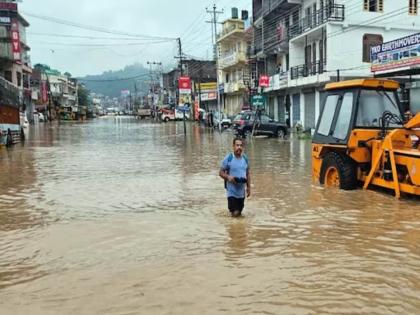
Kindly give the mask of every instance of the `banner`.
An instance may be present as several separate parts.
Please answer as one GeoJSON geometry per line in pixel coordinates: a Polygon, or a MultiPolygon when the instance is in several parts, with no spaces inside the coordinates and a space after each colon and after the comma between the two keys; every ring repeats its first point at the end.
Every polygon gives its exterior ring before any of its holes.
{"type": "Polygon", "coordinates": [[[201,101],[206,101],[217,100],[217,92],[215,91],[211,92],[207,92],[201,93],[201,101]]]}
{"type": "Polygon", "coordinates": [[[372,64],[371,68],[371,72],[388,71],[390,70],[395,71],[408,69],[412,66],[420,64],[420,33],[411,35],[378,45],[372,46],[370,53],[370,59],[372,64]]]}
{"type": "Polygon", "coordinates": [[[21,59],[21,48],[19,30],[18,20],[15,18],[13,18],[11,24],[11,34],[13,59],[16,61],[20,61],[21,59]]]}
{"type": "Polygon", "coordinates": [[[259,81],[259,87],[269,87],[270,83],[270,79],[269,76],[265,75],[261,75],[259,81]]]}
{"type": "Polygon", "coordinates": [[[187,105],[188,107],[191,103],[191,94],[180,94],[179,97],[179,101],[178,105],[181,106],[187,105]]]}
{"type": "Polygon", "coordinates": [[[194,103],[194,118],[196,121],[199,120],[199,102],[197,99],[194,103]]]}
{"type": "Polygon", "coordinates": [[[180,77],[179,80],[179,93],[182,94],[190,94],[191,92],[191,81],[190,77],[184,76],[186,77],[180,77]]]}
{"type": "Polygon", "coordinates": [[[41,99],[42,103],[44,103],[48,102],[48,89],[47,82],[43,81],[41,81],[41,99]]]}

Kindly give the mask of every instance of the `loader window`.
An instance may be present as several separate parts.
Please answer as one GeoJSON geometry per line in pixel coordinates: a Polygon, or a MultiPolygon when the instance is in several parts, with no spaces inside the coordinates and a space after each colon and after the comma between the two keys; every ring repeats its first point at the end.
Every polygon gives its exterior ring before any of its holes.
{"type": "Polygon", "coordinates": [[[353,92],[348,92],[350,93],[345,93],[342,101],[340,110],[335,127],[333,137],[338,139],[341,140],[345,140],[348,134],[350,124],[352,115],[353,103],[353,92]]]}
{"type": "Polygon", "coordinates": [[[396,98],[393,92],[386,91],[370,90],[361,90],[359,101],[359,106],[357,115],[357,119],[356,123],[357,127],[379,127],[380,119],[385,111],[390,111],[390,112],[399,116],[401,115],[398,107],[396,98]]]}
{"type": "Polygon", "coordinates": [[[328,95],[325,104],[323,111],[322,117],[319,125],[318,132],[320,134],[325,136],[329,136],[331,128],[337,105],[339,99],[339,95],[328,95]]]}

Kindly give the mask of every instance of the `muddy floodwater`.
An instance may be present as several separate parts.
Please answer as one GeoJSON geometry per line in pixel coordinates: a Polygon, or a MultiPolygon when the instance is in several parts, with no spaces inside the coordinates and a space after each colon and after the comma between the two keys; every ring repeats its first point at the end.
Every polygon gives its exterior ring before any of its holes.
{"type": "Polygon", "coordinates": [[[110,314],[114,315],[145,314],[364,314],[420,314],[420,199],[406,198],[399,202],[384,192],[359,190],[348,192],[324,189],[311,180],[310,141],[259,138],[248,142],[246,148],[253,176],[253,195],[246,203],[243,219],[232,219],[227,214],[223,183],[217,176],[220,161],[231,147],[232,133],[220,134],[189,124],[185,138],[181,123],[156,124],[123,117],[110,117],[89,122],[31,127],[25,145],[0,150],[0,314],[48,315],[53,314],[110,314]]]}

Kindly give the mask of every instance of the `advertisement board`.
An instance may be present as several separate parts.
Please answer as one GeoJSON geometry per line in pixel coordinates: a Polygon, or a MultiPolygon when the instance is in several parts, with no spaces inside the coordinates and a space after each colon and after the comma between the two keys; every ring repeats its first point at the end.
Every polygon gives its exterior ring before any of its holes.
{"type": "Polygon", "coordinates": [[[408,36],[378,45],[372,46],[370,53],[370,59],[372,64],[371,68],[371,72],[393,72],[401,70],[408,70],[412,67],[420,64],[420,33],[408,36]]]}
{"type": "Polygon", "coordinates": [[[269,87],[270,85],[270,80],[269,76],[265,75],[261,75],[259,81],[259,86],[262,87],[269,87]]]}
{"type": "Polygon", "coordinates": [[[182,94],[190,94],[191,92],[191,81],[190,77],[184,76],[185,77],[180,77],[178,82],[179,84],[179,93],[182,94]]]}
{"type": "Polygon", "coordinates": [[[252,98],[252,106],[255,107],[261,107],[265,106],[265,96],[261,95],[254,95],[252,98]]]}
{"type": "Polygon", "coordinates": [[[21,48],[19,30],[18,20],[15,17],[11,22],[11,34],[12,48],[13,58],[16,62],[21,60],[21,48]]]}
{"type": "Polygon", "coordinates": [[[18,5],[17,3],[9,2],[0,2],[0,10],[9,11],[17,11],[18,7],[18,5]]]}
{"type": "Polygon", "coordinates": [[[201,101],[206,101],[217,100],[217,92],[215,91],[211,92],[207,92],[201,93],[201,101]]]}

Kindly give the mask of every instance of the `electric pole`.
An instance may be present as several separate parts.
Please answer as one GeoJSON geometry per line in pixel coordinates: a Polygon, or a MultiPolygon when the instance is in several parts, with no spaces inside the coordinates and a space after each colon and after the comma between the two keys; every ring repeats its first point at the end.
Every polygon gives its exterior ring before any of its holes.
{"type": "Polygon", "coordinates": [[[212,19],[214,38],[214,43],[215,49],[214,56],[216,68],[217,96],[218,115],[219,119],[218,120],[218,124],[219,132],[221,132],[221,119],[222,121],[221,112],[221,106],[220,102],[221,100],[219,86],[219,60],[218,56],[219,52],[218,53],[217,34],[217,18],[218,14],[222,14],[224,12],[222,11],[217,11],[217,8],[215,3],[212,10],[210,10],[206,9],[207,13],[212,14],[212,19]]]}
{"type": "Polygon", "coordinates": [[[149,66],[149,72],[151,80],[151,84],[152,100],[152,105],[154,114],[154,118],[156,122],[158,117],[157,108],[157,107],[155,103],[155,83],[153,75],[152,66],[154,65],[158,65],[162,66],[162,63],[160,62],[152,62],[148,61],[147,63],[149,66]]]}

